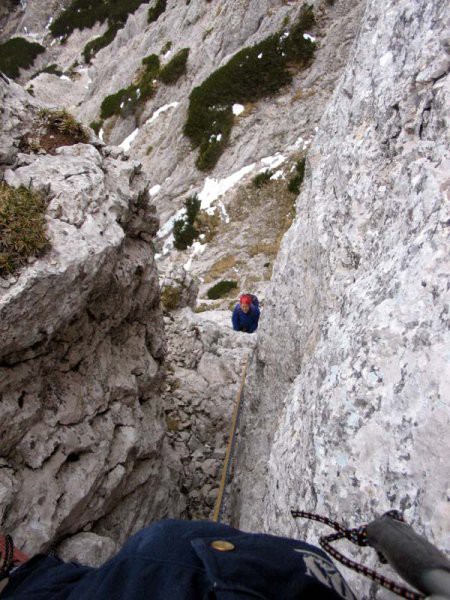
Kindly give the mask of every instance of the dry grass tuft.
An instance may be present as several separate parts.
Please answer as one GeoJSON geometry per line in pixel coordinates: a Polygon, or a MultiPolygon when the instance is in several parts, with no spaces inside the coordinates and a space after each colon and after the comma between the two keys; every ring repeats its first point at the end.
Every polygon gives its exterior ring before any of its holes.
{"type": "Polygon", "coordinates": [[[24,187],[14,188],[0,182],[0,275],[3,276],[12,273],[26,263],[28,258],[42,254],[50,246],[46,231],[45,213],[48,201],[40,194],[24,187]]]}

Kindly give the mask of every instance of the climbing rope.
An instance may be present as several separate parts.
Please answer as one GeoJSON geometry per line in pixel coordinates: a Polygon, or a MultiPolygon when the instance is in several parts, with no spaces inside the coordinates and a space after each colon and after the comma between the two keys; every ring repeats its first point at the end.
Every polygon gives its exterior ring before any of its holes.
{"type": "MultiPolygon", "coordinates": [[[[411,600],[420,600],[425,598],[426,596],[420,593],[415,592],[387,578],[373,570],[348,558],[336,550],[331,543],[344,538],[359,546],[368,546],[367,533],[365,525],[352,529],[346,528],[337,522],[322,516],[304,511],[295,510],[291,510],[291,515],[295,518],[304,518],[316,521],[327,525],[335,529],[338,533],[320,537],[319,542],[322,548],[335,559],[351,569],[371,579],[387,589],[404,598],[411,600]]],[[[389,511],[386,515],[398,520],[404,522],[402,515],[397,511],[389,511]]],[[[384,563],[387,562],[383,556],[378,554],[380,561],[384,563]]]]}
{"type": "Polygon", "coordinates": [[[0,539],[0,581],[8,577],[11,569],[13,567],[14,547],[13,540],[10,535],[6,535],[3,539],[0,539]]]}
{"type": "Polygon", "coordinates": [[[224,500],[224,492],[229,479],[230,471],[232,462],[231,461],[234,454],[237,427],[241,410],[242,396],[248,362],[248,356],[245,361],[242,373],[240,386],[238,392],[233,413],[229,436],[224,463],[222,470],[220,486],[213,514],[212,520],[216,522],[220,522],[222,517],[224,500]]]}

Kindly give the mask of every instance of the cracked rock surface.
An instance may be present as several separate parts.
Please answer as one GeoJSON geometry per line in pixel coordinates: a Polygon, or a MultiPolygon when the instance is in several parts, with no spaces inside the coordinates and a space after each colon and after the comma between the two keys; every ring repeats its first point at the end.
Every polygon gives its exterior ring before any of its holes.
{"type": "MultiPolygon", "coordinates": [[[[16,140],[22,128],[12,129],[7,119],[4,127],[15,138],[8,140],[16,155],[8,155],[3,136],[0,141],[0,154],[9,164],[3,164],[5,182],[13,186],[29,185],[48,194],[47,223],[51,246],[48,252],[8,279],[0,281],[0,429],[1,447],[0,480],[0,512],[2,528],[13,533],[17,544],[32,553],[44,550],[50,544],[81,530],[96,530],[95,546],[102,535],[120,542],[136,529],[163,514],[179,512],[178,497],[170,484],[165,488],[160,477],[176,481],[179,468],[176,458],[164,453],[164,411],[159,399],[165,344],[157,274],[150,240],[159,224],[146,201],[139,163],[112,157],[108,147],[100,151],[87,143],[57,149],[55,155],[18,155],[16,140]]],[[[8,110],[5,119],[24,110],[23,95],[17,85],[0,80],[0,90],[8,110]]]]}
{"type": "MultiPolygon", "coordinates": [[[[449,348],[448,319],[448,204],[450,163],[448,118],[449,95],[448,12],[441,2],[368,2],[353,54],[308,154],[307,179],[297,204],[297,218],[283,240],[260,326],[258,341],[246,387],[246,432],[240,447],[239,474],[235,489],[235,524],[244,528],[317,539],[324,527],[293,521],[289,510],[296,507],[343,520],[356,527],[392,508],[403,510],[406,519],[447,552],[450,521],[448,482],[450,380],[445,348],[449,348]],[[290,298],[282,319],[276,297],[290,298]]],[[[345,573],[362,597],[387,597],[349,572],[345,573]]],[[[369,563],[374,559],[358,552],[369,563]]]]}

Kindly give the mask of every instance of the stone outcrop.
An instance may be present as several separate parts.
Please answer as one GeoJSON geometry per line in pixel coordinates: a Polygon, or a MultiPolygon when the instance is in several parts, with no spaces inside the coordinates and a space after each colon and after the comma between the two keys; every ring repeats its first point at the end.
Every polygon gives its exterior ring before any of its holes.
{"type": "MultiPolygon", "coordinates": [[[[445,350],[448,345],[448,214],[450,160],[448,127],[449,81],[448,12],[440,1],[380,2],[369,0],[351,58],[308,154],[307,179],[297,203],[297,218],[284,239],[275,266],[246,389],[246,431],[240,447],[239,476],[235,490],[235,523],[243,528],[298,536],[307,534],[312,542],[325,528],[293,521],[289,509],[297,507],[341,519],[353,526],[365,522],[394,507],[403,510],[406,518],[445,550],[449,519],[447,458],[449,454],[448,368],[445,350]],[[279,298],[290,298],[280,315],[279,298]]],[[[358,578],[348,575],[362,597],[382,597],[358,578]]]]}
{"type": "Polygon", "coordinates": [[[8,110],[3,112],[2,131],[9,132],[8,149],[2,135],[0,153],[6,163],[4,177],[10,186],[30,185],[48,196],[47,222],[51,248],[15,275],[0,281],[0,427],[1,449],[0,480],[0,512],[3,528],[13,532],[17,544],[33,553],[75,532],[97,528],[119,541],[156,516],[178,509],[176,493],[172,503],[172,484],[165,488],[160,479],[170,473],[175,482],[180,466],[168,456],[163,459],[165,427],[159,393],[163,376],[165,344],[157,273],[150,241],[159,224],[150,206],[138,162],[126,160],[117,149],[81,144],[56,149],[54,154],[17,154],[17,138],[23,131],[12,126],[11,115],[25,111],[22,93],[16,84],[0,81],[1,95],[8,110]]]}

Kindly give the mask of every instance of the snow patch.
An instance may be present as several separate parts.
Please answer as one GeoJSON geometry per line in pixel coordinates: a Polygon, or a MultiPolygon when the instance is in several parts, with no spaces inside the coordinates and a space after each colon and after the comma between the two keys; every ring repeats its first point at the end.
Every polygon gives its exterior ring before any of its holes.
{"type": "Polygon", "coordinates": [[[172,108],[174,108],[178,106],[179,102],[176,102],[176,101],[169,104],[167,104],[161,107],[154,112],[150,118],[146,121],[145,125],[149,124],[156,120],[159,116],[162,113],[172,108]]]}
{"type": "Polygon", "coordinates": [[[380,58],[379,62],[382,67],[385,67],[393,62],[393,55],[391,51],[388,51],[380,58]]]}
{"type": "Polygon", "coordinates": [[[245,108],[243,105],[239,104],[235,103],[237,104],[233,104],[232,109],[233,114],[237,116],[241,114],[245,109],[245,108]]]}
{"type": "Polygon", "coordinates": [[[71,81],[71,80],[68,76],[64,75],[61,75],[60,78],[62,80],[66,80],[71,81]]]}
{"type": "Polygon", "coordinates": [[[228,212],[227,212],[224,204],[223,201],[219,201],[218,205],[221,211],[225,223],[229,223],[230,222],[230,218],[228,212]]]}
{"type": "Polygon", "coordinates": [[[286,161],[286,157],[280,154],[281,153],[277,153],[273,156],[265,157],[261,159],[261,163],[263,164],[265,168],[274,169],[281,165],[282,163],[286,161]]]}
{"type": "Polygon", "coordinates": [[[138,134],[139,132],[139,128],[136,128],[128,137],[124,139],[122,143],[118,145],[125,151],[129,151],[131,145],[138,134]]]}
{"type": "Polygon", "coordinates": [[[270,180],[276,180],[283,179],[285,178],[283,170],[277,170],[270,178],[270,180]]]}
{"type": "Polygon", "coordinates": [[[254,169],[255,163],[244,167],[235,173],[221,180],[207,177],[202,190],[198,195],[198,197],[201,201],[201,210],[208,210],[214,201],[224,194],[230,189],[246,175],[254,169]]]}
{"type": "Polygon", "coordinates": [[[99,132],[99,138],[103,143],[104,141],[104,131],[102,127],[99,132]]]}
{"type": "Polygon", "coordinates": [[[157,184],[150,188],[149,192],[150,196],[154,196],[154,195],[158,194],[161,188],[161,185],[157,184]]]}
{"type": "Polygon", "coordinates": [[[201,243],[197,241],[192,244],[192,248],[190,257],[187,262],[183,265],[185,270],[188,271],[190,270],[194,257],[204,252],[206,248],[207,244],[201,244],[201,243]]]}
{"type": "Polygon", "coordinates": [[[174,222],[182,216],[186,212],[184,207],[180,209],[172,216],[166,222],[159,230],[157,234],[157,238],[163,238],[169,234],[172,231],[174,222]]]}
{"type": "Polygon", "coordinates": [[[303,38],[309,40],[313,42],[315,42],[316,38],[306,33],[304,33],[303,36],[303,38]]]}
{"type": "Polygon", "coordinates": [[[256,57],[259,59],[261,59],[263,57],[263,53],[261,53],[256,57]]]}

